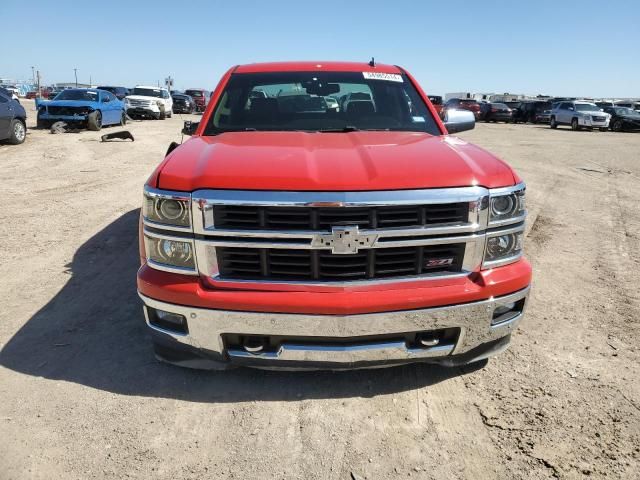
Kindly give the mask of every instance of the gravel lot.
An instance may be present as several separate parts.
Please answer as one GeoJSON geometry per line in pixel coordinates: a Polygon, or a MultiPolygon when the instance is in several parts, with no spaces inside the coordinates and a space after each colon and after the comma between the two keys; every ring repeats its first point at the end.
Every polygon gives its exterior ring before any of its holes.
{"type": "MultiPolygon", "coordinates": [[[[153,358],[135,288],[137,257],[137,225],[142,185],[173,140],[180,140],[181,117],[129,124],[136,142],[99,143],[100,134],[118,129],[57,135],[31,129],[24,146],[0,145],[4,206],[0,213],[1,297],[0,322],[0,479],[181,478],[379,479],[408,477],[424,479],[640,478],[640,210],[636,202],[640,184],[640,134],[554,131],[544,126],[479,124],[475,130],[459,135],[492,151],[512,164],[528,184],[529,219],[526,252],[534,267],[534,287],[528,313],[509,350],[480,369],[453,369],[416,365],[381,370],[334,373],[290,373],[237,370],[223,373],[191,371],[159,364],[153,358]]],[[[35,123],[34,103],[25,100],[30,126],[35,123]]]]}

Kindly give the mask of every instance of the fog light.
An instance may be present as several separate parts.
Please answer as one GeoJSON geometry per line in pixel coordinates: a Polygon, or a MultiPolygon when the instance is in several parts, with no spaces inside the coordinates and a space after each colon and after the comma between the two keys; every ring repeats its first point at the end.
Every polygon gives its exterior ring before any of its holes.
{"type": "Polygon", "coordinates": [[[151,308],[147,306],[147,310],[150,324],[161,329],[183,334],[187,334],[188,330],[186,318],[182,315],[151,308]]]}
{"type": "Polygon", "coordinates": [[[497,305],[493,312],[491,323],[492,326],[499,325],[506,322],[512,320],[522,313],[523,309],[524,309],[525,299],[522,299],[515,302],[511,302],[497,305]]]}
{"type": "Polygon", "coordinates": [[[494,310],[494,318],[498,317],[504,314],[509,312],[515,308],[515,302],[511,302],[506,304],[497,306],[494,310]]]}

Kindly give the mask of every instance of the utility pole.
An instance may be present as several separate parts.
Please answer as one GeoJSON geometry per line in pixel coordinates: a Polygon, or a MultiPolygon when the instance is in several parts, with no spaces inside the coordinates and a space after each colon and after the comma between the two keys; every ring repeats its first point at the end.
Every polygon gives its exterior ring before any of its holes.
{"type": "Polygon", "coordinates": [[[31,66],[32,72],[32,80],[34,84],[36,83],[35,72],[35,67],[33,66],[31,66]]]}
{"type": "Polygon", "coordinates": [[[76,89],[78,87],[77,74],[77,68],[74,68],[75,81],[75,85],[76,89]]]}
{"type": "Polygon", "coordinates": [[[92,77],[90,74],[90,78],[89,87],[92,87],[92,77]]]}
{"type": "Polygon", "coordinates": [[[40,74],[39,69],[36,73],[37,90],[37,94],[40,98],[41,94],[40,79],[40,74]]]}

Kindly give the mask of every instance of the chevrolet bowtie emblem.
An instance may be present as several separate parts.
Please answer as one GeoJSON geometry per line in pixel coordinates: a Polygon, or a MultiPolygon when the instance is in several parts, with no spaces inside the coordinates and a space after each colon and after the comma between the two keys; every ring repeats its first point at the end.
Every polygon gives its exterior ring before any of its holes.
{"type": "Polygon", "coordinates": [[[313,237],[312,244],[312,248],[321,248],[325,249],[330,248],[333,254],[353,254],[358,253],[358,248],[371,248],[375,243],[377,239],[378,235],[364,235],[359,232],[359,226],[346,226],[342,227],[332,227],[332,233],[323,234],[318,234],[313,237]]]}

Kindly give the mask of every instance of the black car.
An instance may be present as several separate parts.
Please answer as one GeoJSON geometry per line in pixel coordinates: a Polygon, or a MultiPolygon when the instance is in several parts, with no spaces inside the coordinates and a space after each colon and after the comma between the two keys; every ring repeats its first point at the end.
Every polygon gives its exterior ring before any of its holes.
{"type": "Polygon", "coordinates": [[[98,89],[108,91],[114,94],[119,100],[123,100],[126,96],[130,94],[130,93],[129,89],[125,87],[109,86],[99,86],[98,89]]]}
{"type": "Polygon", "coordinates": [[[7,141],[12,144],[19,144],[23,143],[26,137],[26,112],[23,106],[17,101],[12,98],[12,93],[3,88],[0,88],[0,141],[7,141]]]}
{"type": "Polygon", "coordinates": [[[512,111],[506,104],[502,103],[492,103],[486,102],[480,104],[480,118],[486,122],[499,122],[497,121],[512,122],[512,111]]]}
{"type": "Polygon", "coordinates": [[[531,101],[527,102],[521,102],[518,108],[518,112],[516,116],[518,121],[526,123],[549,123],[552,106],[551,101],[531,101]]]}
{"type": "Polygon", "coordinates": [[[184,113],[192,114],[196,109],[196,105],[192,97],[188,95],[180,93],[172,93],[173,105],[173,113],[179,114],[184,113]]]}
{"type": "Polygon", "coordinates": [[[608,107],[604,108],[605,112],[611,115],[609,126],[612,130],[617,132],[624,131],[640,130],[640,113],[630,108],[617,106],[615,107],[608,107]]]}

